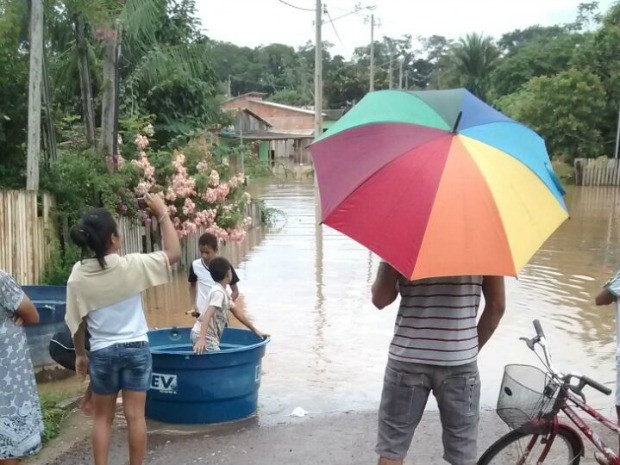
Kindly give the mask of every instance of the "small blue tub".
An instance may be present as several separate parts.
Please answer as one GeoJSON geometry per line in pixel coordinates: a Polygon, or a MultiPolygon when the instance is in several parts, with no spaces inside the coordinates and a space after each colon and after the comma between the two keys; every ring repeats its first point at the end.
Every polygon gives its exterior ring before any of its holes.
{"type": "Polygon", "coordinates": [[[55,364],[49,354],[49,343],[53,334],[65,327],[66,299],[66,286],[40,285],[26,285],[21,287],[25,293],[33,302],[36,307],[39,314],[39,323],[35,325],[29,325],[25,327],[32,361],[35,369],[55,364]]]}
{"type": "Polygon", "coordinates": [[[237,420],[253,415],[257,409],[258,392],[261,376],[261,360],[265,353],[265,348],[270,339],[262,340],[250,331],[231,328],[225,328],[220,346],[222,350],[201,355],[194,354],[190,337],[190,328],[168,328],[148,332],[153,360],[153,372],[150,389],[147,393],[146,408],[146,416],[152,419],[168,423],[183,424],[209,424],[237,420]]]}

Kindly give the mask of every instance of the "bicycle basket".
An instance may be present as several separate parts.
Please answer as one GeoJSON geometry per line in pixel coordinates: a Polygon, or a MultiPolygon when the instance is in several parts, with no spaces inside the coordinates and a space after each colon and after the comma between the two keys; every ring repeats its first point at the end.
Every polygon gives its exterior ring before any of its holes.
{"type": "Polygon", "coordinates": [[[512,429],[516,429],[533,419],[538,418],[552,409],[556,387],[549,375],[535,366],[511,364],[505,366],[504,373],[497,404],[497,415],[512,429]]]}

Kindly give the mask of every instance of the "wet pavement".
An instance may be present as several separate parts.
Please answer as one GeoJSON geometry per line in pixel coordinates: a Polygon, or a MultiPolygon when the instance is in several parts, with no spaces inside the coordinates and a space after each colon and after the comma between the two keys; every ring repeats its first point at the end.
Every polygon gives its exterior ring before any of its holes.
{"type": "MultiPolygon", "coordinates": [[[[373,450],[376,438],[376,412],[348,412],[334,415],[322,415],[291,419],[267,426],[260,426],[256,418],[214,427],[176,429],[168,425],[150,423],[148,450],[144,465],[214,465],[218,464],[251,465],[273,464],[306,465],[326,464],[333,465],[356,465],[376,463],[377,458],[373,450]]],[[[416,432],[406,464],[445,465],[442,458],[441,431],[438,412],[427,412],[416,432]]],[[[65,450],[56,449],[55,454],[48,451],[36,459],[27,461],[32,465],[82,465],[91,463],[90,441],[83,436],[79,439],[84,423],[73,425],[73,433],[65,441],[65,450]]],[[[479,443],[479,453],[483,451],[508,430],[493,411],[484,411],[481,416],[479,443]]],[[[125,438],[126,430],[122,425],[122,421],[118,421],[113,436],[109,465],[124,465],[128,463],[128,452],[125,438]]],[[[595,465],[592,447],[588,445],[581,463],[585,465],[595,465]]],[[[609,444],[616,444],[611,434],[599,430],[609,444]]]]}

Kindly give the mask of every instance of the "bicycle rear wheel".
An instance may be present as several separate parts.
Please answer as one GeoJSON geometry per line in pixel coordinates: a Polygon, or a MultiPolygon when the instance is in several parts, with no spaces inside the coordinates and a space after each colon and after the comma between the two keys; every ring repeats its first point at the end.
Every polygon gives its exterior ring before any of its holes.
{"type": "MultiPolygon", "coordinates": [[[[546,445],[546,436],[523,432],[514,430],[499,439],[487,449],[478,461],[478,465],[535,465],[539,459],[546,445]],[[526,450],[535,436],[536,440],[530,452],[526,455],[526,450]]],[[[582,454],[582,444],[570,429],[560,427],[547,456],[544,461],[544,465],[578,465],[582,454]]]]}

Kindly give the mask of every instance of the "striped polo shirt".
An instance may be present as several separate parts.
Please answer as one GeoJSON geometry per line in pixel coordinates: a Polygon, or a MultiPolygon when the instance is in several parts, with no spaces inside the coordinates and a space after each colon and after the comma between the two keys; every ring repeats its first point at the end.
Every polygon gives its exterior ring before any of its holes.
{"type": "Polygon", "coordinates": [[[398,314],[396,319],[394,336],[390,345],[389,358],[406,362],[447,366],[464,364],[474,361],[478,355],[477,313],[481,298],[482,276],[460,276],[452,277],[433,278],[411,281],[401,278],[399,285],[401,300],[398,314]]]}

